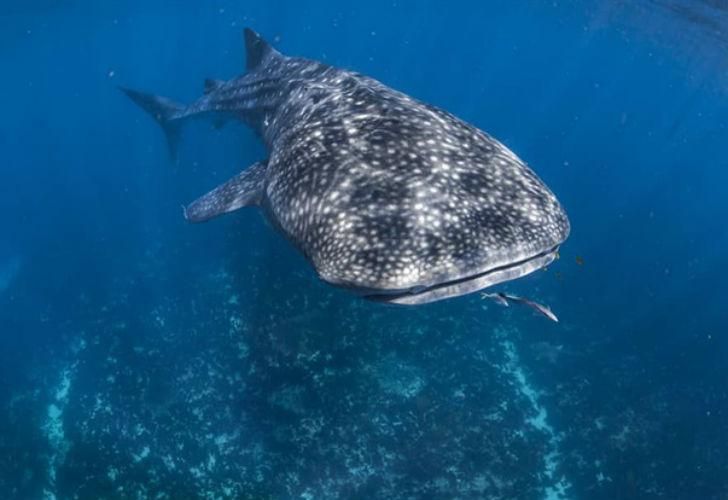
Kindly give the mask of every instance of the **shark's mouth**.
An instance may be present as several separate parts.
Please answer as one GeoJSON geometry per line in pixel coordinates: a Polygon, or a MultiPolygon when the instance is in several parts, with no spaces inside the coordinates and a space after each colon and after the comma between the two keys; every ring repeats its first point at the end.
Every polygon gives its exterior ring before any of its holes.
{"type": "Polygon", "coordinates": [[[501,283],[520,278],[546,266],[555,260],[558,254],[558,246],[549,250],[523,260],[488,270],[478,274],[447,282],[440,283],[431,287],[412,289],[400,292],[388,293],[371,293],[363,296],[368,299],[381,302],[406,305],[417,305],[471,293],[501,283]]]}

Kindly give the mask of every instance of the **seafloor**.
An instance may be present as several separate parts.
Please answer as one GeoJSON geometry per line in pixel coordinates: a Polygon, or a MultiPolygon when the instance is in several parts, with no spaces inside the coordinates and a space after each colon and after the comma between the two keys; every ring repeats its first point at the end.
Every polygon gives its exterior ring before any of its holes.
{"type": "MultiPolygon", "coordinates": [[[[248,267],[239,279],[223,267],[169,296],[145,293],[150,281],[163,279],[150,261],[138,276],[119,279],[107,304],[80,295],[74,319],[55,323],[52,312],[39,319],[65,336],[67,349],[54,353],[52,366],[41,366],[26,392],[16,393],[5,408],[13,433],[0,434],[6,455],[1,458],[0,490],[19,498],[304,498],[461,499],[613,498],[616,491],[656,497],[669,485],[662,476],[670,463],[639,463],[654,452],[654,436],[660,434],[645,416],[663,414],[656,401],[606,408],[620,400],[599,397],[598,379],[555,377],[559,366],[579,367],[587,358],[560,343],[546,321],[515,308],[503,309],[475,297],[424,308],[396,308],[365,302],[311,281],[311,275],[282,266],[248,267]],[[623,470],[625,462],[634,462],[631,483],[619,476],[617,491],[610,470],[623,470]]],[[[619,384],[620,374],[603,369],[600,379],[619,384]]],[[[567,323],[558,330],[562,336],[579,336],[567,323]]]]}

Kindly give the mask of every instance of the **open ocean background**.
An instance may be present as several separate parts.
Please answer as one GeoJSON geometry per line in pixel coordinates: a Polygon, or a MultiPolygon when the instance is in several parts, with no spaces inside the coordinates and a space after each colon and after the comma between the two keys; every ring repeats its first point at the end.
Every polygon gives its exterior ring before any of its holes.
{"type": "Polygon", "coordinates": [[[719,0],[391,1],[93,1],[4,0],[0,10],[0,499],[191,498],[304,499],[728,499],[728,188],[728,2],[719,0]],[[533,167],[565,205],[574,230],[551,268],[504,287],[550,305],[562,320],[555,325],[521,307],[501,308],[474,295],[416,308],[393,308],[366,302],[319,282],[302,257],[251,208],[198,226],[186,224],[179,208],[266,154],[252,132],[240,124],[217,131],[202,121],[186,127],[178,164],[171,164],[160,128],[116,89],[120,84],[190,102],[201,94],[203,78],[230,78],[244,71],[243,26],[254,27],[286,54],[305,56],[355,70],[451,112],[494,135],[533,167]]]}

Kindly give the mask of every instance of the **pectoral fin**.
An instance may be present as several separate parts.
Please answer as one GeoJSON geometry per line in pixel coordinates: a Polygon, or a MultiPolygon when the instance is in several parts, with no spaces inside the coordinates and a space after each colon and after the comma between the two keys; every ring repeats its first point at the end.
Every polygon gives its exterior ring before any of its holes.
{"type": "Polygon", "coordinates": [[[184,208],[184,217],[191,222],[202,222],[222,214],[230,212],[246,206],[259,204],[263,197],[265,184],[267,162],[257,162],[223,184],[199,198],[184,208]]]}

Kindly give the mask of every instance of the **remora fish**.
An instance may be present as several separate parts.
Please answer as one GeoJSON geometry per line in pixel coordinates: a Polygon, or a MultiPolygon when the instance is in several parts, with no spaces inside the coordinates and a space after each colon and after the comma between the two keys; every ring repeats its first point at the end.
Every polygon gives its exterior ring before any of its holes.
{"type": "Polygon", "coordinates": [[[519,303],[527,306],[554,322],[559,322],[558,317],[553,313],[549,307],[526,298],[500,292],[494,293],[482,293],[481,296],[485,299],[490,299],[502,306],[506,307],[510,306],[509,301],[519,303]]]}
{"type": "Polygon", "coordinates": [[[163,126],[173,154],[182,121],[195,116],[209,115],[217,122],[238,118],[255,129],[264,142],[270,155],[190,204],[183,213],[189,221],[198,222],[250,205],[260,206],[266,215],[309,260],[322,280],[379,301],[402,304],[418,304],[466,294],[529,274],[552,262],[570,230],[568,218],[553,193],[519,158],[494,138],[446,112],[416,100],[369,77],[307,59],[282,55],[250,29],[246,29],[247,73],[230,81],[206,80],[204,96],[186,107],[165,98],[122,89],[163,126]]]}

